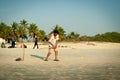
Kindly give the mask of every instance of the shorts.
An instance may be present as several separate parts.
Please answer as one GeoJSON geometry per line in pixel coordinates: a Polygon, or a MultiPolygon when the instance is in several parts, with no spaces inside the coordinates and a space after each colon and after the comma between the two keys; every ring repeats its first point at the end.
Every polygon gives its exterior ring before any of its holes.
{"type": "MultiPolygon", "coordinates": [[[[54,49],[50,43],[48,43],[49,49],[54,49]]],[[[55,51],[58,51],[58,48],[56,48],[55,51]]]]}

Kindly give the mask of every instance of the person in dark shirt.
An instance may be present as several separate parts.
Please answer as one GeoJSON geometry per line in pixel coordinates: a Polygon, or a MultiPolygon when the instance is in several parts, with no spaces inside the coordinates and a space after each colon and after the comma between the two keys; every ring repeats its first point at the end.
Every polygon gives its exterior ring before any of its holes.
{"type": "Polygon", "coordinates": [[[38,41],[36,37],[35,40],[35,41],[33,49],[37,46],[37,50],[39,48],[38,45],[38,41]]]}
{"type": "Polygon", "coordinates": [[[15,38],[13,36],[12,41],[12,45],[11,43],[12,48],[15,48],[15,38]]]}

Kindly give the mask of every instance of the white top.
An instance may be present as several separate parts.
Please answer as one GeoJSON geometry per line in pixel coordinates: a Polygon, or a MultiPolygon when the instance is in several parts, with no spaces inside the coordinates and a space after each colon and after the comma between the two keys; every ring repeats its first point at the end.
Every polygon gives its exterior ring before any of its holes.
{"type": "MultiPolygon", "coordinates": [[[[59,36],[58,34],[55,38],[54,34],[52,34],[51,33],[50,38],[48,42],[50,42],[55,46],[56,45],[56,41],[59,40],[59,36]]],[[[49,44],[50,47],[53,47],[51,46],[53,45],[49,44]]]]}

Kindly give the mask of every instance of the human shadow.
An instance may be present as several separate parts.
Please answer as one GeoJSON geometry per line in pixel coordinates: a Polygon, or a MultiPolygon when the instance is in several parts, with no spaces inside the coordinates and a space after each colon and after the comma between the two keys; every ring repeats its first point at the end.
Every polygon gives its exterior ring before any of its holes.
{"type": "Polygon", "coordinates": [[[42,60],[44,60],[46,58],[41,56],[31,54],[32,57],[38,58],[42,60]]]}

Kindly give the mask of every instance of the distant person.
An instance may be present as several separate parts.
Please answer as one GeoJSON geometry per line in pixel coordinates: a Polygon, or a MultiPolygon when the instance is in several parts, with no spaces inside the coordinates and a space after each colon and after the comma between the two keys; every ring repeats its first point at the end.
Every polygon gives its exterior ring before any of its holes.
{"type": "Polygon", "coordinates": [[[1,48],[5,48],[5,43],[3,42],[2,41],[1,48]]]}
{"type": "Polygon", "coordinates": [[[37,50],[39,48],[38,45],[38,40],[39,39],[35,38],[35,41],[33,49],[37,46],[37,50]]]}
{"type": "Polygon", "coordinates": [[[14,48],[15,48],[15,38],[13,36],[12,40],[12,44],[11,47],[14,48]]]}
{"type": "Polygon", "coordinates": [[[54,30],[52,34],[51,33],[48,41],[48,44],[49,48],[48,53],[45,59],[45,61],[48,61],[48,58],[51,54],[51,50],[54,50],[55,53],[55,57],[54,61],[59,61],[58,58],[58,44],[59,36],[59,32],[56,30],[54,30]]]}

